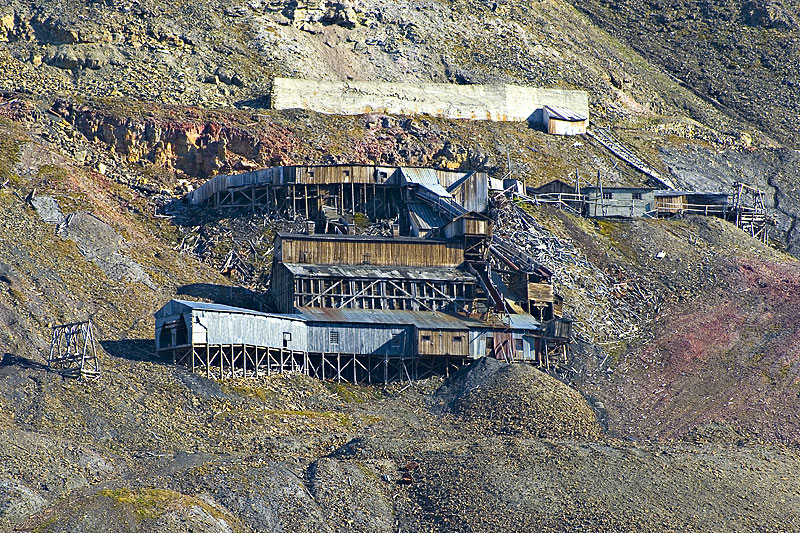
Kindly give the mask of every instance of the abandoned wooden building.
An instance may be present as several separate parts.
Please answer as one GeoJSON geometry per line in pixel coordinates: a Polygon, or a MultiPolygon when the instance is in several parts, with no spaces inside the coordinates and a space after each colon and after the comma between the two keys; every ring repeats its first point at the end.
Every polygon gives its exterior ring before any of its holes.
{"type": "Polygon", "coordinates": [[[668,218],[681,214],[694,214],[722,218],[732,223],[752,236],[766,243],[768,239],[768,219],[764,205],[764,191],[743,183],[734,183],[731,193],[670,190],[661,190],[645,187],[603,187],[603,185],[580,188],[557,179],[538,187],[528,187],[525,195],[519,195],[537,204],[550,205],[592,218],[615,217],[625,218],[642,217],[668,218]]]}
{"type": "Polygon", "coordinates": [[[361,212],[373,218],[389,219],[396,218],[401,221],[400,233],[404,235],[425,235],[432,225],[420,205],[432,206],[436,212],[445,212],[450,218],[469,211],[484,212],[488,205],[488,178],[485,172],[460,172],[427,168],[393,167],[362,165],[319,165],[275,167],[233,175],[221,175],[209,180],[186,195],[185,201],[193,205],[221,208],[244,208],[293,217],[297,216],[316,221],[319,228],[324,232],[330,220],[340,233],[347,228],[335,222],[343,215],[361,212]]]}
{"type": "Polygon", "coordinates": [[[270,314],[216,304],[172,300],[155,313],[157,353],[171,358],[174,364],[181,364],[212,377],[256,376],[293,371],[324,379],[348,380],[358,384],[422,378],[457,367],[472,359],[487,356],[512,361],[526,361],[545,364],[548,340],[551,344],[568,342],[568,338],[545,337],[547,327],[529,315],[510,315],[506,318],[481,319],[452,313],[380,310],[303,308],[292,314],[270,314]]]}
{"type": "Polygon", "coordinates": [[[651,188],[635,187],[604,187],[587,187],[582,190],[584,201],[584,212],[587,217],[640,217],[653,215],[654,197],[655,190],[651,188]]]}
{"type": "Polygon", "coordinates": [[[571,321],[562,317],[560,300],[549,285],[550,273],[531,260],[506,249],[502,241],[492,242],[491,221],[484,215],[468,211],[438,228],[437,238],[386,237],[314,234],[279,234],[275,237],[272,272],[267,303],[276,313],[264,313],[221,305],[172,300],[155,314],[157,352],[212,377],[297,371],[322,378],[343,379],[360,383],[422,378],[436,372],[446,372],[469,360],[487,355],[511,361],[528,361],[548,367],[557,355],[561,360],[571,336],[571,321]]]}
{"type": "Polygon", "coordinates": [[[212,304],[172,300],[156,313],[156,342],[158,353],[171,355],[174,361],[217,377],[297,370],[318,377],[367,382],[420,378],[486,355],[513,361],[530,361],[544,366],[565,356],[572,322],[562,316],[562,300],[552,289],[550,272],[494,235],[488,211],[490,182],[484,172],[451,172],[419,168],[339,165],[310,167],[280,167],[234,176],[218,176],[186,196],[189,203],[214,207],[262,208],[308,219],[348,212],[403,220],[402,231],[393,231],[391,236],[347,235],[347,228],[332,235],[318,223],[305,234],[279,233],[274,239],[272,269],[264,304],[273,314],[212,304]]]}
{"type": "Polygon", "coordinates": [[[295,235],[279,234],[275,239],[270,296],[275,310],[284,313],[290,313],[301,307],[317,307],[400,310],[461,311],[468,312],[476,299],[476,283],[475,278],[458,269],[464,262],[464,245],[457,242],[415,238],[389,238],[346,235],[295,235]]]}
{"type": "Polygon", "coordinates": [[[576,112],[564,107],[548,106],[544,106],[542,116],[544,125],[547,129],[548,133],[556,135],[563,135],[567,136],[587,134],[588,124],[589,120],[588,116],[576,112]]]}

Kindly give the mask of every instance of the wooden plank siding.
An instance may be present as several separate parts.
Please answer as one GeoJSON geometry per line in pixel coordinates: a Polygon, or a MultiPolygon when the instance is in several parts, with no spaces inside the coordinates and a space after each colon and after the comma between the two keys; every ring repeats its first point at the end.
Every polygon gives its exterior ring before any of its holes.
{"type": "MultiPolygon", "coordinates": [[[[486,174],[476,172],[458,186],[452,189],[448,189],[451,193],[456,201],[469,211],[481,212],[485,212],[488,207],[488,180],[486,174]]],[[[440,180],[445,187],[450,187],[450,185],[445,185],[441,177],[440,180]]]]}
{"type": "Polygon", "coordinates": [[[456,218],[444,227],[444,236],[449,239],[465,236],[470,236],[491,237],[491,221],[486,217],[480,213],[470,212],[456,218]]]}
{"type": "Polygon", "coordinates": [[[378,183],[376,180],[376,167],[372,166],[348,165],[340,166],[317,166],[295,167],[296,183],[301,184],[339,184],[343,183],[364,184],[371,184],[378,183]]]}
{"type": "Polygon", "coordinates": [[[586,134],[588,127],[588,120],[580,121],[570,121],[560,120],[550,117],[548,123],[548,133],[555,135],[564,135],[566,136],[586,134]]]}
{"type": "Polygon", "coordinates": [[[680,195],[678,196],[658,196],[654,197],[656,209],[659,213],[676,213],[683,212],[687,206],[686,195],[680,195]]]}
{"type": "Polygon", "coordinates": [[[533,300],[540,302],[552,303],[554,300],[553,288],[551,284],[545,283],[534,283],[530,282],[527,286],[527,295],[529,300],[533,300]]]}
{"type": "Polygon", "coordinates": [[[294,291],[295,287],[294,275],[286,265],[278,262],[274,262],[272,267],[270,287],[269,293],[276,310],[282,313],[289,313],[293,311],[295,306],[295,295],[294,291]]]}
{"type": "Polygon", "coordinates": [[[275,241],[275,257],[277,261],[288,263],[303,263],[321,265],[364,265],[422,267],[458,267],[464,262],[463,244],[451,242],[406,238],[402,239],[378,238],[348,238],[342,235],[337,238],[321,235],[299,235],[279,234],[275,241]]]}
{"type": "Polygon", "coordinates": [[[417,329],[417,348],[418,354],[422,356],[450,356],[469,357],[469,341],[470,337],[468,328],[461,330],[451,330],[417,329]]]}

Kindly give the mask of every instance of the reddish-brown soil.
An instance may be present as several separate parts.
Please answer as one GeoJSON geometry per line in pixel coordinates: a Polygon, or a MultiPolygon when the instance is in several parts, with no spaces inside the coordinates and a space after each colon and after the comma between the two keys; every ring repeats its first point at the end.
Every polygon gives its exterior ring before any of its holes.
{"type": "Polygon", "coordinates": [[[688,305],[672,306],[663,312],[654,329],[655,338],[623,358],[611,378],[595,385],[608,410],[612,430],[637,437],[678,437],[699,426],[715,422],[728,424],[750,435],[765,439],[795,442],[800,441],[800,287],[800,265],[796,261],[774,262],[752,257],[732,258],[731,268],[722,270],[731,290],[722,296],[702,295],[688,305]]]}

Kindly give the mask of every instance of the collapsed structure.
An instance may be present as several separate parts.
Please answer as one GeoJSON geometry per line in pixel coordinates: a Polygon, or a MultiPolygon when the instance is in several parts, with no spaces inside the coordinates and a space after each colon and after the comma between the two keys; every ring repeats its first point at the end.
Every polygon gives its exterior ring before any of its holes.
{"type": "Polygon", "coordinates": [[[255,208],[316,221],[306,234],[279,234],[275,237],[272,270],[266,301],[273,314],[213,304],[172,300],[156,313],[156,350],[174,361],[216,377],[295,371],[322,378],[344,379],[360,383],[422,378],[434,372],[444,372],[471,359],[488,356],[549,366],[555,356],[564,357],[571,332],[571,322],[562,316],[562,300],[553,291],[549,271],[492,234],[492,221],[487,215],[490,180],[481,172],[446,172],[431,169],[344,165],[307,167],[279,167],[237,176],[219,176],[186,196],[190,204],[255,208]],[[391,236],[350,235],[343,214],[357,212],[395,219],[391,236]]]}

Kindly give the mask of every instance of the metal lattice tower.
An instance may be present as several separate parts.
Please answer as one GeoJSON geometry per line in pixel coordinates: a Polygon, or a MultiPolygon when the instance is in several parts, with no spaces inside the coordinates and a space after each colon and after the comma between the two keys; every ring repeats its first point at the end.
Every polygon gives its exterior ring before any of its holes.
{"type": "Polygon", "coordinates": [[[54,326],[48,362],[48,367],[60,373],[74,377],[92,379],[97,378],[100,374],[94,339],[94,330],[91,320],[54,326]]]}

